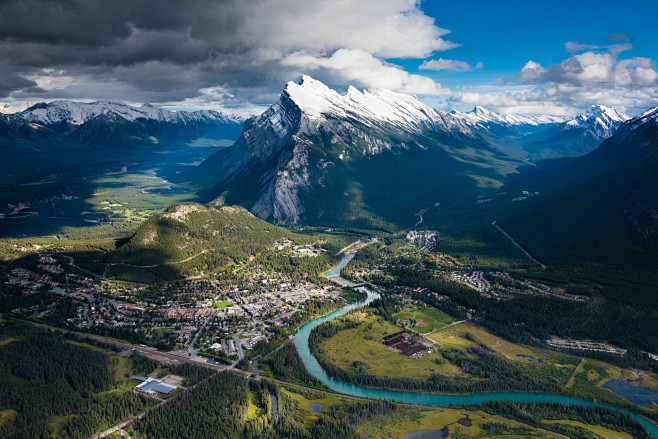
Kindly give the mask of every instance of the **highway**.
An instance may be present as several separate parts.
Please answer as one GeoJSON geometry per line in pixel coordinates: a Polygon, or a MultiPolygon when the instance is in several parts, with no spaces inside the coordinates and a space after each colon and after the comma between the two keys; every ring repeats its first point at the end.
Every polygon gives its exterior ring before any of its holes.
{"type": "MultiPolygon", "coordinates": [[[[80,337],[91,339],[109,345],[117,347],[123,350],[130,350],[138,353],[148,358],[156,360],[164,364],[176,365],[182,363],[189,363],[221,371],[232,368],[231,366],[191,354],[188,350],[180,351],[161,352],[154,348],[141,345],[136,345],[110,338],[56,327],[40,323],[28,322],[34,325],[46,328],[63,333],[74,334],[80,337]]],[[[248,373],[240,370],[235,370],[247,375],[248,373]]]]}
{"type": "MultiPolygon", "coordinates": [[[[84,333],[69,330],[32,322],[28,323],[63,333],[67,333],[94,340],[123,349],[129,349],[142,355],[166,364],[188,363],[212,369],[219,372],[229,370],[249,378],[252,373],[223,364],[219,364],[211,360],[204,359],[200,360],[189,356],[189,351],[160,352],[153,348],[128,343],[110,338],[84,333]]],[[[436,407],[423,405],[396,403],[398,405],[428,409],[451,411],[483,417],[494,420],[501,421],[531,429],[556,438],[564,439],[567,437],[561,435],[514,421],[487,414],[443,407],[436,407]]],[[[267,377],[258,376],[254,379],[263,379],[287,386],[313,392],[321,393],[347,399],[359,401],[369,401],[368,399],[339,394],[334,392],[324,391],[267,377]]],[[[174,399],[170,398],[157,405],[150,408],[134,417],[98,434],[93,436],[93,439],[105,437],[124,428],[136,419],[141,419],[151,410],[174,399]]]]}

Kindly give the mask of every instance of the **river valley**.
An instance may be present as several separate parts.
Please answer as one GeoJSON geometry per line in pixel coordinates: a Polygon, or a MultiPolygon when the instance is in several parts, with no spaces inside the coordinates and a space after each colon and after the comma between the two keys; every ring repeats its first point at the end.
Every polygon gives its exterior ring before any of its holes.
{"type": "MultiPolygon", "coordinates": [[[[311,321],[300,327],[295,334],[293,341],[304,364],[311,375],[318,379],[334,391],[352,396],[431,406],[444,406],[474,404],[479,404],[491,401],[548,402],[574,405],[602,407],[623,413],[631,416],[646,428],[653,437],[658,438],[658,426],[641,416],[623,409],[604,404],[561,395],[545,393],[511,392],[497,392],[474,394],[451,395],[401,391],[378,388],[371,388],[344,383],[335,379],[324,371],[315,357],[311,353],[308,342],[312,330],[321,324],[346,314],[352,310],[366,306],[378,298],[379,294],[366,287],[358,287],[360,291],[364,292],[368,295],[363,301],[348,305],[327,315],[311,321]]],[[[343,258],[337,267],[324,275],[342,286],[354,285],[351,281],[340,276],[340,270],[354,257],[354,253],[350,253],[343,258]]]]}

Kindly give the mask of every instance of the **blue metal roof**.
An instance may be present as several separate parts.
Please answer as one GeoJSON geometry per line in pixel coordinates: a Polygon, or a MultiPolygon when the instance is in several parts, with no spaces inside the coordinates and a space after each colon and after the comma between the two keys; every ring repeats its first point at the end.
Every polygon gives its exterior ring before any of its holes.
{"type": "Polygon", "coordinates": [[[147,378],[145,377],[137,376],[133,376],[132,379],[137,381],[141,381],[142,382],[147,381],[147,378]]]}
{"type": "Polygon", "coordinates": [[[153,390],[159,393],[165,394],[169,395],[168,394],[172,393],[175,389],[176,388],[163,384],[159,384],[153,388],[153,390]]]}
{"type": "Polygon", "coordinates": [[[147,393],[152,390],[161,383],[158,382],[160,381],[154,380],[150,380],[152,381],[147,381],[137,386],[136,389],[140,391],[140,392],[147,393]]]}

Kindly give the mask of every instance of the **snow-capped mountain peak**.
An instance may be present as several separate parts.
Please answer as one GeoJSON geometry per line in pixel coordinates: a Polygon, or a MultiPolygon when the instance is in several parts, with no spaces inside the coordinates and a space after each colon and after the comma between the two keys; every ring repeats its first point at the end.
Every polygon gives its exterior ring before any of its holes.
{"type": "Polygon", "coordinates": [[[649,118],[658,119],[658,107],[653,107],[641,114],[639,117],[641,119],[649,118]]]}
{"type": "Polygon", "coordinates": [[[609,126],[622,123],[631,118],[630,117],[614,108],[601,105],[591,105],[585,112],[578,115],[573,119],[567,122],[567,125],[571,127],[588,127],[597,124],[604,126],[609,126]]]}
{"type": "Polygon", "coordinates": [[[492,124],[501,125],[507,127],[521,126],[525,125],[530,126],[535,126],[548,125],[562,122],[564,119],[558,116],[544,115],[532,115],[510,114],[497,113],[480,106],[475,106],[471,111],[465,112],[453,110],[450,113],[456,117],[461,119],[471,126],[477,126],[485,128],[492,124]]]}
{"type": "Polygon", "coordinates": [[[415,132],[419,132],[424,128],[430,128],[470,136],[474,135],[464,123],[448,114],[432,108],[423,103],[415,96],[382,89],[369,89],[361,91],[350,85],[346,94],[342,95],[319,81],[304,75],[299,83],[288,82],[284,90],[283,95],[290,98],[305,116],[312,121],[319,121],[328,116],[343,118],[351,118],[367,124],[384,124],[390,127],[401,128],[415,132]]]}
{"type": "Polygon", "coordinates": [[[216,111],[208,110],[188,112],[169,111],[150,104],[144,104],[140,107],[135,107],[124,103],[111,101],[81,102],[61,100],[47,103],[39,103],[18,114],[27,121],[47,125],[53,125],[63,122],[73,125],[81,125],[96,117],[104,115],[114,115],[131,122],[141,119],[153,120],[160,122],[173,122],[186,123],[194,121],[237,121],[237,118],[216,111]]]}
{"type": "Polygon", "coordinates": [[[572,129],[576,128],[592,132],[593,134],[602,139],[610,137],[622,123],[630,119],[630,117],[614,108],[601,105],[591,105],[585,112],[578,115],[573,119],[565,123],[566,129],[572,129]]]}

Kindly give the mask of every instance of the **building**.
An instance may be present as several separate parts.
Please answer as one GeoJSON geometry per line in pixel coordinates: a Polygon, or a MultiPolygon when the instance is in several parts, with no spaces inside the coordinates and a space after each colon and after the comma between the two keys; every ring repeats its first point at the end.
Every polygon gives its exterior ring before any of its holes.
{"type": "Polygon", "coordinates": [[[161,394],[168,395],[172,393],[176,388],[162,383],[158,380],[151,378],[147,378],[136,376],[132,378],[138,381],[142,381],[142,383],[138,385],[135,390],[138,392],[145,394],[152,394],[156,392],[161,394]]]}

